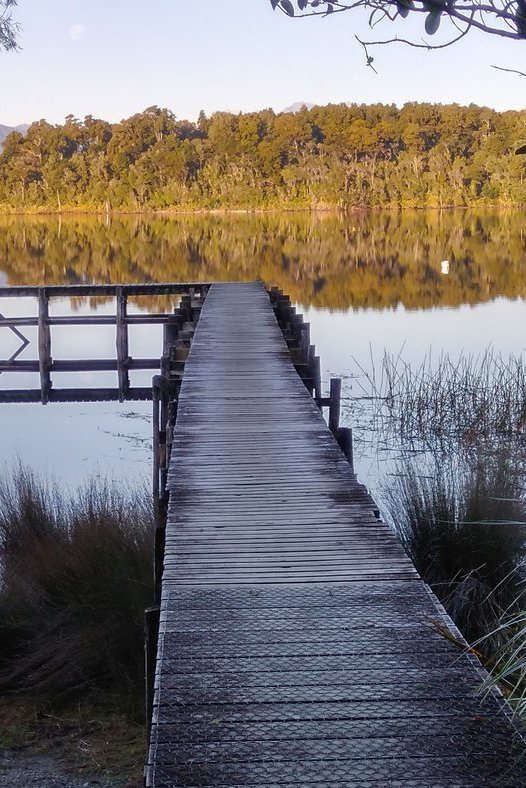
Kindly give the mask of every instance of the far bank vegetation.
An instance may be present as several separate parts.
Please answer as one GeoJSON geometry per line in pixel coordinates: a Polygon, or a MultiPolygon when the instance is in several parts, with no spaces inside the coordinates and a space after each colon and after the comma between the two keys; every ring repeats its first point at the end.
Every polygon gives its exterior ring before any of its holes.
{"type": "Polygon", "coordinates": [[[6,138],[0,158],[0,209],[6,211],[54,210],[134,211],[169,209],[187,210],[296,208],[305,209],[368,207],[436,207],[526,203],[525,159],[512,153],[526,138],[526,111],[497,112],[485,107],[409,103],[400,109],[393,105],[333,105],[277,114],[270,109],[244,114],[217,112],[208,118],[201,112],[197,123],[177,119],[172,112],[155,106],[115,124],[88,116],[81,121],[69,114],[63,125],[52,125],[43,120],[32,123],[25,136],[15,131],[6,138]]]}

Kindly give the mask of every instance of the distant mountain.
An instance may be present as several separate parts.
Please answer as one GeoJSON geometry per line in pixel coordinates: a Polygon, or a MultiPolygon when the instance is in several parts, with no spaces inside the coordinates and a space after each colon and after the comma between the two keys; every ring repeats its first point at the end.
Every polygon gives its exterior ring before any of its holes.
{"type": "Polygon", "coordinates": [[[22,124],[15,127],[11,127],[4,125],[0,124],[0,149],[4,140],[11,132],[16,131],[21,132],[19,133],[25,134],[30,125],[26,124],[22,124]]]}
{"type": "Polygon", "coordinates": [[[293,113],[301,111],[304,106],[309,110],[316,106],[314,103],[309,102],[299,101],[287,107],[283,111],[284,113],[291,112],[293,113]]]}

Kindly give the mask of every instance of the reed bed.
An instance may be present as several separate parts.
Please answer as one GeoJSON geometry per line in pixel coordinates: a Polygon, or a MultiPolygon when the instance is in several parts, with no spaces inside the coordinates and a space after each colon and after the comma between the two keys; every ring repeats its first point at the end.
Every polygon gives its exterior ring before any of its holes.
{"type": "Polygon", "coordinates": [[[526,723],[526,401],[526,362],[524,357],[504,357],[489,348],[479,356],[428,356],[419,366],[410,365],[400,355],[385,354],[378,364],[372,356],[368,370],[361,366],[352,381],[351,418],[367,454],[386,460],[382,496],[386,514],[420,573],[430,585],[468,641],[478,649],[491,673],[487,686],[498,684],[506,693],[516,714],[526,723]]]}
{"type": "Polygon", "coordinates": [[[440,355],[436,361],[429,355],[417,367],[404,360],[402,354],[385,353],[379,364],[371,357],[370,369],[356,363],[359,373],[352,381],[357,396],[351,398],[356,418],[387,444],[402,447],[406,450],[449,454],[453,451],[467,451],[484,446],[485,450],[491,452],[512,442],[517,446],[526,446],[526,361],[521,355],[505,357],[489,348],[479,356],[460,355],[456,360],[445,354],[440,355]]]}
{"type": "Polygon", "coordinates": [[[0,480],[0,687],[3,693],[33,695],[56,703],[85,702],[88,697],[111,701],[113,708],[141,717],[144,674],[143,660],[143,615],[153,596],[151,572],[153,531],[151,505],[146,492],[127,490],[105,481],[93,479],[70,495],[51,482],[43,480],[21,465],[0,480]]]}

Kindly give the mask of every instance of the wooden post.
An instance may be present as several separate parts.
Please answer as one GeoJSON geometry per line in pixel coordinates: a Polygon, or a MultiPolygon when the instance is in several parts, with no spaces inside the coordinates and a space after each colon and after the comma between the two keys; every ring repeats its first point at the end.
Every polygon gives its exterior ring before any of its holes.
{"type": "Polygon", "coordinates": [[[185,294],[180,301],[180,307],[179,307],[181,311],[184,316],[185,322],[189,322],[192,320],[192,316],[191,297],[185,294]]]}
{"type": "Polygon", "coordinates": [[[155,516],[156,522],[154,534],[154,565],[153,569],[154,585],[154,598],[156,602],[160,602],[162,586],[162,577],[164,565],[165,544],[166,536],[166,527],[167,501],[160,501],[156,509],[155,516]]]}
{"type": "Polygon", "coordinates": [[[191,295],[190,297],[191,319],[194,324],[196,324],[199,318],[202,308],[202,300],[196,295],[191,295]]]}
{"type": "Polygon", "coordinates": [[[171,451],[176,420],[177,416],[178,400],[180,386],[177,386],[177,390],[176,397],[169,400],[168,407],[167,432],[166,446],[167,456],[167,465],[169,465],[171,455],[171,451]]]}
{"type": "Polygon", "coordinates": [[[127,296],[122,286],[116,287],[116,339],[117,361],[119,402],[123,402],[130,386],[128,362],[129,355],[128,338],[128,326],[126,321],[127,315],[127,296]]]}
{"type": "Polygon", "coordinates": [[[149,731],[152,717],[154,693],[156,665],[160,618],[160,609],[158,605],[145,609],[145,646],[144,650],[145,656],[145,712],[146,722],[149,731]]]}
{"type": "Polygon", "coordinates": [[[288,304],[286,311],[286,326],[293,336],[294,334],[294,323],[296,312],[296,308],[288,304]]]}
{"type": "Polygon", "coordinates": [[[298,344],[301,339],[301,334],[302,328],[304,321],[303,316],[300,312],[300,314],[296,314],[293,318],[292,325],[293,334],[294,338],[298,340],[298,344]]]}
{"type": "Polygon", "coordinates": [[[286,327],[286,323],[288,320],[288,310],[290,307],[290,297],[287,295],[283,295],[279,301],[279,305],[278,314],[279,316],[278,321],[282,329],[286,327]]]}
{"type": "Polygon", "coordinates": [[[49,322],[49,300],[47,292],[45,288],[40,288],[38,294],[38,338],[39,360],[40,385],[41,389],[41,400],[42,404],[48,403],[51,386],[51,378],[50,371],[52,362],[51,351],[51,334],[49,322]]]}
{"type": "Polygon", "coordinates": [[[168,496],[166,489],[168,466],[167,438],[170,414],[176,412],[177,405],[172,405],[172,400],[177,396],[178,388],[177,381],[171,381],[162,375],[155,375],[152,380],[152,393],[153,413],[152,417],[153,449],[153,463],[152,490],[155,508],[157,513],[161,504],[166,505],[168,496]]]}
{"type": "Polygon", "coordinates": [[[330,383],[330,395],[329,418],[329,429],[336,435],[339,426],[340,414],[341,390],[341,378],[331,378],[330,383]]]}
{"type": "Polygon", "coordinates": [[[167,432],[169,396],[166,391],[161,391],[160,402],[159,446],[159,467],[160,471],[159,494],[159,500],[165,500],[167,493],[166,488],[168,468],[167,447],[167,432]]]}
{"type": "Polygon", "coordinates": [[[310,323],[304,323],[301,325],[300,346],[300,350],[303,357],[306,363],[308,363],[310,342],[310,323]]]}
{"type": "Polygon", "coordinates": [[[281,292],[278,287],[272,286],[268,292],[270,302],[274,312],[276,312],[277,306],[281,292]]]}
{"type": "Polygon", "coordinates": [[[336,434],[336,439],[354,474],[353,447],[352,429],[347,427],[338,427],[336,434]]]}
{"type": "Polygon", "coordinates": [[[155,508],[157,508],[159,500],[159,465],[160,455],[159,438],[160,416],[160,390],[156,380],[157,375],[153,377],[152,384],[152,402],[153,408],[152,412],[153,464],[152,491],[155,508]]]}
{"type": "Polygon", "coordinates": [[[174,345],[177,340],[179,331],[179,318],[175,317],[163,325],[163,353],[169,353],[170,347],[174,345]]]}
{"type": "MultiPolygon", "coordinates": [[[[311,344],[309,351],[310,363],[312,370],[312,376],[314,383],[314,394],[317,401],[321,402],[321,364],[320,357],[314,354],[315,348],[311,344]]],[[[322,408],[321,403],[318,407],[322,408]]]]}

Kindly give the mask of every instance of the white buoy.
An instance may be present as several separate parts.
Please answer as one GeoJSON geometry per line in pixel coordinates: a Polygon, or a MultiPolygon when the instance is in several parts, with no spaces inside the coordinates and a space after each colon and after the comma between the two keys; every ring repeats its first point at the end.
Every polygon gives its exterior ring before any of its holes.
{"type": "Polygon", "coordinates": [[[441,263],[441,273],[444,274],[448,274],[449,272],[449,261],[447,260],[443,260],[441,263]]]}

